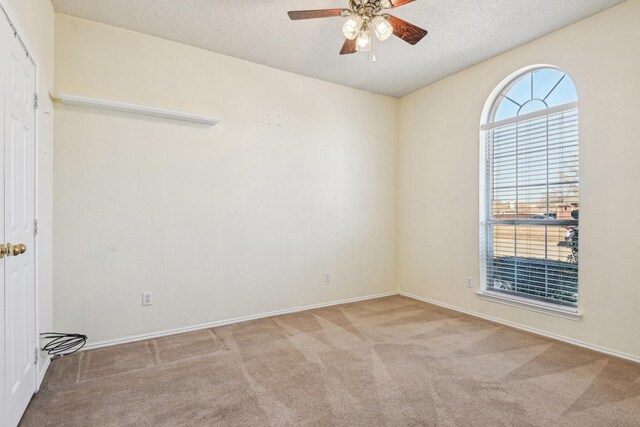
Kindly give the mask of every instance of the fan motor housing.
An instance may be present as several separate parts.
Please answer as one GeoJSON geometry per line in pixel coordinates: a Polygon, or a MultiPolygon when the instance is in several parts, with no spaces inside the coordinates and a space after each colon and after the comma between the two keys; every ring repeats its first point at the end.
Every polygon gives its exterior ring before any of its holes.
{"type": "Polygon", "coordinates": [[[380,0],[360,0],[358,3],[358,0],[350,0],[350,5],[352,10],[359,15],[370,18],[380,12],[383,8],[380,0]]]}

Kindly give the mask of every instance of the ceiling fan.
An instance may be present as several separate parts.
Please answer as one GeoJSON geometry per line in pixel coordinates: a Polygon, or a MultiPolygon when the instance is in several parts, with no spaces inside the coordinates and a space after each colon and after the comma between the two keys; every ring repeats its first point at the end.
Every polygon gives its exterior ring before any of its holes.
{"type": "Polygon", "coordinates": [[[392,9],[410,3],[416,0],[349,0],[349,8],[293,11],[288,12],[290,19],[295,20],[334,17],[349,17],[343,27],[343,33],[346,39],[339,54],[343,55],[369,51],[371,46],[371,37],[369,27],[371,27],[379,40],[383,41],[387,39],[393,34],[412,45],[416,44],[429,33],[423,29],[398,18],[382,12],[387,9],[392,9]]]}

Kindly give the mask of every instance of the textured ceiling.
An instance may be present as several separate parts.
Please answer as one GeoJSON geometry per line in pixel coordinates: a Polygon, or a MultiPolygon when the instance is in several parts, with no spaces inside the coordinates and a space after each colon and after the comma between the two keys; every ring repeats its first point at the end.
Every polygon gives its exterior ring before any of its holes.
{"type": "Polygon", "coordinates": [[[276,68],[327,81],[383,94],[399,97],[491,57],[620,3],[625,0],[419,0],[396,9],[390,13],[430,31],[429,35],[414,47],[394,37],[384,42],[375,43],[371,56],[375,54],[376,62],[369,61],[366,53],[343,56],[338,55],[344,39],[340,31],[345,18],[330,18],[290,22],[285,12],[292,10],[346,7],[348,0],[62,0],[51,0],[57,12],[92,20],[156,36],[276,68]]]}

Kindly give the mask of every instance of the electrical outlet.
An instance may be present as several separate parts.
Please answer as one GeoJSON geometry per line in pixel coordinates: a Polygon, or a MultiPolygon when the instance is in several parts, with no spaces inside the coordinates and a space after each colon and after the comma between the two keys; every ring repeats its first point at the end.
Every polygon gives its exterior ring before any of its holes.
{"type": "Polygon", "coordinates": [[[327,283],[331,282],[331,272],[326,272],[325,275],[325,282],[327,283]]]}
{"type": "Polygon", "coordinates": [[[472,276],[468,276],[466,280],[466,284],[468,288],[473,288],[472,276]]]}
{"type": "Polygon", "coordinates": [[[144,291],[143,294],[142,305],[145,306],[152,305],[152,292],[150,291],[144,291]]]}

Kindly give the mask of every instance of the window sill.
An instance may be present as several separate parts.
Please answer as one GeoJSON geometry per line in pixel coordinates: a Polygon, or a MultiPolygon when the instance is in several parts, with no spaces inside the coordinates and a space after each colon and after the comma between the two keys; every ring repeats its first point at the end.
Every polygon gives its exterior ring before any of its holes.
{"type": "Polygon", "coordinates": [[[554,304],[540,303],[532,302],[532,301],[514,296],[508,296],[488,291],[480,291],[476,293],[480,299],[502,304],[530,310],[536,312],[554,316],[575,321],[579,321],[582,319],[582,315],[577,309],[553,305],[554,304]]]}

